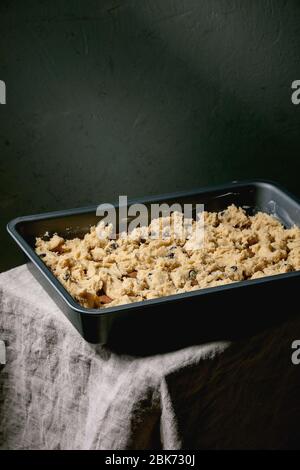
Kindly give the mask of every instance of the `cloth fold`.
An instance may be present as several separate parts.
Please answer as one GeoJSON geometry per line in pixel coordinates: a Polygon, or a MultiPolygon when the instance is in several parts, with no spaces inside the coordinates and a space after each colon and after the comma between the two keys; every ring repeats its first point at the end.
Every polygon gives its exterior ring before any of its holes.
{"type": "Polygon", "coordinates": [[[107,449],[182,448],[172,404],[165,381],[166,376],[173,371],[210,360],[228,347],[227,343],[215,343],[199,346],[193,346],[174,352],[141,358],[115,354],[106,347],[86,343],[27,269],[26,264],[0,275],[0,337],[6,344],[7,362],[0,372],[0,446],[4,449],[107,449]]]}
{"type": "MultiPolygon", "coordinates": [[[[0,367],[0,448],[5,449],[165,449],[169,450],[190,449],[284,449],[300,447],[300,366],[294,365],[291,359],[293,341],[300,338],[300,318],[296,317],[275,328],[271,328],[256,336],[231,344],[224,342],[193,346],[174,352],[141,358],[117,354],[105,347],[86,343],[60,311],[24,265],[0,275],[0,339],[6,343],[7,364],[0,367]]],[[[261,309],[269,307],[258,304],[261,309]]]]}

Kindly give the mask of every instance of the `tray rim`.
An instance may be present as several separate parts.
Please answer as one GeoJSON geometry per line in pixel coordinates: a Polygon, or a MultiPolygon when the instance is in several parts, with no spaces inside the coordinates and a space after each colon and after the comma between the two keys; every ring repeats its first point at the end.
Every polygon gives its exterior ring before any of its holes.
{"type": "MultiPolygon", "coordinates": [[[[140,301],[122,305],[110,307],[103,309],[81,307],[73,298],[65,288],[22,236],[18,231],[18,224],[23,223],[62,217],[79,214],[83,214],[95,211],[98,206],[96,204],[87,206],[35,214],[17,217],[8,222],[7,227],[7,231],[21,249],[54,289],[57,293],[68,306],[70,308],[80,314],[96,316],[108,316],[114,313],[128,311],[155,305],[160,304],[166,305],[175,301],[185,299],[212,294],[233,289],[279,281],[288,278],[300,277],[300,271],[268,276],[256,279],[239,281],[228,284],[217,286],[204,288],[193,291],[140,301]]],[[[141,198],[129,199],[127,204],[156,202],[164,200],[203,194],[208,192],[221,191],[234,192],[234,189],[252,185],[261,186],[269,186],[278,190],[288,197],[299,206],[300,212],[300,199],[295,196],[288,191],[281,185],[271,180],[265,179],[254,179],[250,180],[236,180],[218,185],[213,185],[170,193],[166,193],[154,196],[148,196],[141,198]]],[[[117,208],[119,203],[111,203],[117,208]]]]}

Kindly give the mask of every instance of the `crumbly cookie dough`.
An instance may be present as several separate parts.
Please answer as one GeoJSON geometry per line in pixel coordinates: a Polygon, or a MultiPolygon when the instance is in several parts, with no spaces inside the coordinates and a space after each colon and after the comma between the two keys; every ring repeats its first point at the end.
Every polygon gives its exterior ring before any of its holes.
{"type": "Polygon", "coordinates": [[[102,239],[97,236],[98,227],[92,227],[83,239],[75,238],[70,240],[62,238],[56,234],[36,239],[36,252],[73,297],[77,301],[84,307],[93,308],[104,308],[226,284],[266,276],[300,270],[300,228],[295,226],[286,230],[277,219],[265,213],[260,212],[253,216],[248,216],[243,209],[232,205],[220,213],[204,212],[204,241],[201,248],[191,247],[191,240],[174,237],[154,239],[144,237],[151,228],[163,225],[175,217],[157,219],[148,226],[137,229],[130,235],[123,234],[116,240],[109,239],[110,229],[101,225],[102,239]]]}

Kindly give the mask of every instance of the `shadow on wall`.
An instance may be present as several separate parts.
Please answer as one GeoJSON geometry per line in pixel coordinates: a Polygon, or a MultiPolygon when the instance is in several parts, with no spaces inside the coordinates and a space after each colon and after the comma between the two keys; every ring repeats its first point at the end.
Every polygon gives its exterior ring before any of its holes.
{"type": "Polygon", "coordinates": [[[297,76],[300,39],[297,33],[300,11],[295,2],[232,2],[216,0],[199,2],[195,0],[166,2],[140,2],[128,1],[118,5],[114,1],[96,2],[40,2],[31,8],[23,6],[17,8],[8,3],[1,5],[0,25],[2,33],[0,53],[3,58],[3,76],[11,92],[6,106],[0,108],[1,130],[1,226],[0,241],[3,251],[0,268],[4,270],[22,261],[6,234],[4,226],[8,220],[19,215],[113,200],[121,193],[132,197],[184,189],[241,178],[265,177],[277,180],[299,193],[298,185],[299,163],[298,110],[291,103],[290,84],[297,76]],[[8,52],[14,47],[14,57],[8,52]]]}

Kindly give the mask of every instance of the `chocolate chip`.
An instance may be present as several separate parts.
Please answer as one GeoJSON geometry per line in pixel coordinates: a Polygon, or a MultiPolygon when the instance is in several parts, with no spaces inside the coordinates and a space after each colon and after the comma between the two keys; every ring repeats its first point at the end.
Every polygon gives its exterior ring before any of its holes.
{"type": "Polygon", "coordinates": [[[118,244],[115,242],[111,242],[113,243],[110,243],[107,247],[105,251],[107,252],[105,253],[111,254],[114,250],[118,248],[118,244]]]}
{"type": "Polygon", "coordinates": [[[146,239],[145,238],[141,238],[140,241],[140,243],[144,244],[146,241],[146,239]]]}
{"type": "Polygon", "coordinates": [[[100,290],[99,288],[96,292],[96,295],[99,296],[105,295],[105,293],[102,287],[100,290]]]}
{"type": "Polygon", "coordinates": [[[42,258],[46,257],[46,253],[41,253],[39,256],[42,258]]]}
{"type": "Polygon", "coordinates": [[[188,275],[189,277],[189,279],[195,280],[197,275],[197,272],[194,270],[190,270],[188,275]]]}
{"type": "Polygon", "coordinates": [[[236,270],[237,272],[238,267],[237,269],[237,266],[231,266],[231,268],[229,268],[235,272],[236,270]]]}
{"type": "Polygon", "coordinates": [[[172,253],[169,253],[165,256],[170,259],[174,258],[175,254],[171,252],[172,253]]]}
{"type": "Polygon", "coordinates": [[[68,272],[66,272],[63,277],[64,280],[66,281],[70,279],[70,273],[68,272]]]}

